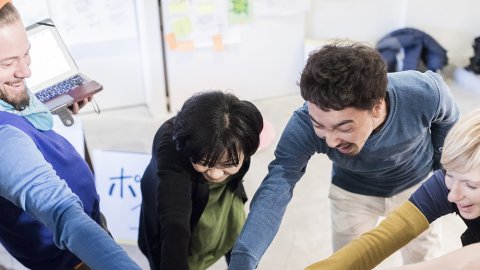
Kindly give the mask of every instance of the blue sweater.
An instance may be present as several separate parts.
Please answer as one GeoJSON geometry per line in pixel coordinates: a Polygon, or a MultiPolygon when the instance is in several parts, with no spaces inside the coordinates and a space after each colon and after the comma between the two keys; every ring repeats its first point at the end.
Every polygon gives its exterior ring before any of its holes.
{"type": "Polygon", "coordinates": [[[82,261],[86,263],[93,269],[140,269],[101,227],[94,222],[99,220],[99,198],[96,192],[93,175],[84,161],[69,142],[53,131],[38,131],[25,118],[6,112],[0,112],[0,136],[2,143],[0,169],[0,214],[0,242],[16,259],[30,269],[70,269],[82,261]]]}
{"type": "Polygon", "coordinates": [[[269,164],[269,172],[252,199],[251,208],[245,226],[233,249],[229,269],[254,269],[276,234],[287,206],[292,197],[294,187],[303,175],[310,157],[316,153],[326,154],[332,161],[332,183],[350,192],[371,196],[388,197],[394,195],[414,185],[427,177],[433,168],[439,168],[440,150],[447,133],[457,120],[459,113],[448,88],[440,75],[430,71],[423,73],[415,71],[405,71],[388,74],[388,87],[389,113],[381,130],[369,137],[360,153],[354,156],[343,155],[335,149],[329,148],[324,139],[317,137],[315,133],[305,105],[295,112],[285,128],[275,151],[275,159],[269,164]]]}

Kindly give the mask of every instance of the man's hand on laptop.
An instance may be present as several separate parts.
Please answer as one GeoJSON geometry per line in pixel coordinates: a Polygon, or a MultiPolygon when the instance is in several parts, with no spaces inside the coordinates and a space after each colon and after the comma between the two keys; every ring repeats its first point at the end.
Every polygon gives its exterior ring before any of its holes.
{"type": "Polygon", "coordinates": [[[80,110],[82,108],[89,102],[92,100],[92,96],[85,98],[82,100],[78,102],[73,103],[72,105],[68,107],[72,114],[77,114],[80,110]]]}

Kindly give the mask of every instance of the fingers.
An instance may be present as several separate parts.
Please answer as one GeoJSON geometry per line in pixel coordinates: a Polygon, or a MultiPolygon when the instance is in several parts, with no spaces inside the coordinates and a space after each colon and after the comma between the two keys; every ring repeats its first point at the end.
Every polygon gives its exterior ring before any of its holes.
{"type": "Polygon", "coordinates": [[[73,103],[69,108],[69,109],[72,113],[73,114],[78,114],[78,113],[80,110],[82,108],[89,102],[92,100],[92,97],[87,97],[80,101],[73,103]]]}
{"type": "Polygon", "coordinates": [[[72,104],[69,108],[69,109],[72,113],[73,114],[77,114],[79,112],[80,108],[79,104],[75,102],[75,103],[72,104]]]}

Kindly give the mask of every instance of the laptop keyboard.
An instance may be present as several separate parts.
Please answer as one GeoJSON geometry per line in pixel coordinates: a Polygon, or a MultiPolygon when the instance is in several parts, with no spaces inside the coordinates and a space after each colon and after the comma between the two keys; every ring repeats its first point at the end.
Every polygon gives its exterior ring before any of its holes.
{"type": "Polygon", "coordinates": [[[59,95],[67,93],[70,90],[83,84],[85,80],[81,76],[77,75],[70,77],[70,78],[59,83],[49,87],[37,93],[36,94],[37,98],[42,102],[46,101],[50,99],[59,95]]]}

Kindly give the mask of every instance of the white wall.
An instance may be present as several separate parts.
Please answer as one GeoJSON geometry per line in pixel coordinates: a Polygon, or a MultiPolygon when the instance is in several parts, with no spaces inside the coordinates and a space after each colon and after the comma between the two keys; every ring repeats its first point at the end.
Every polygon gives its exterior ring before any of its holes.
{"type": "Polygon", "coordinates": [[[404,11],[407,0],[400,0],[396,1],[382,0],[311,0],[311,8],[307,14],[306,21],[306,34],[307,38],[322,39],[347,38],[353,40],[374,43],[383,35],[404,25],[404,11]]]}
{"type": "Polygon", "coordinates": [[[447,49],[448,56],[451,64],[462,67],[469,63],[469,57],[473,56],[472,42],[475,37],[480,36],[480,1],[476,0],[463,0],[459,1],[439,0],[426,0],[416,1],[410,0],[408,4],[406,15],[406,21],[409,26],[418,28],[428,33],[438,41],[443,47],[447,49]]]}
{"type": "Polygon", "coordinates": [[[145,101],[150,113],[154,116],[161,116],[167,114],[167,107],[164,62],[162,50],[160,23],[160,12],[157,0],[141,0],[136,2],[136,7],[138,20],[138,24],[140,51],[142,58],[142,69],[144,81],[145,101]]]}
{"type": "Polygon", "coordinates": [[[381,37],[398,28],[411,27],[421,30],[429,34],[443,46],[447,51],[450,63],[457,66],[465,66],[468,62],[468,58],[474,54],[471,45],[474,38],[480,35],[480,21],[479,17],[480,7],[480,1],[474,0],[451,1],[447,0],[424,0],[418,1],[408,0],[312,0],[310,10],[307,15],[306,37],[323,40],[337,38],[348,38],[354,40],[370,42],[373,46],[381,37]]]}

